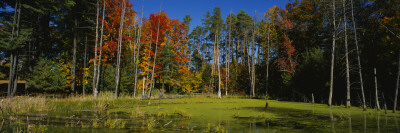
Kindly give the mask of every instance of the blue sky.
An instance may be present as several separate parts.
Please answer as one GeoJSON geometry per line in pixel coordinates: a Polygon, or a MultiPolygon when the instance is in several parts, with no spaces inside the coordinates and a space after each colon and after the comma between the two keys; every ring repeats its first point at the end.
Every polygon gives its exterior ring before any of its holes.
{"type": "MultiPolygon", "coordinates": [[[[254,16],[254,12],[257,11],[257,18],[260,19],[267,10],[273,6],[276,5],[282,8],[290,1],[288,0],[144,0],[144,17],[148,18],[151,13],[157,13],[160,9],[160,2],[161,4],[161,10],[163,10],[167,13],[170,18],[182,20],[182,19],[187,13],[193,18],[190,25],[191,29],[197,25],[201,25],[201,20],[208,11],[212,12],[214,7],[221,7],[221,14],[224,19],[229,13],[231,11],[236,14],[242,9],[251,16],[254,16]]],[[[142,0],[130,0],[130,3],[134,4],[133,8],[140,16],[142,5],[142,0]]]]}

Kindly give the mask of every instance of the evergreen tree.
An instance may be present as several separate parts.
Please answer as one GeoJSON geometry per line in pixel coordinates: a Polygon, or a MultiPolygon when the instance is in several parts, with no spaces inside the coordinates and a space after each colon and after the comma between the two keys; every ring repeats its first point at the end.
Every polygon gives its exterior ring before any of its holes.
{"type": "Polygon", "coordinates": [[[164,89],[164,85],[166,82],[170,86],[174,84],[173,82],[174,80],[173,78],[176,73],[174,70],[176,69],[177,65],[177,61],[173,59],[176,55],[177,54],[172,51],[172,45],[171,47],[169,43],[166,44],[161,47],[163,48],[160,54],[160,59],[159,57],[160,63],[161,67],[162,65],[162,69],[159,73],[160,76],[163,83],[163,91],[164,89]]]}

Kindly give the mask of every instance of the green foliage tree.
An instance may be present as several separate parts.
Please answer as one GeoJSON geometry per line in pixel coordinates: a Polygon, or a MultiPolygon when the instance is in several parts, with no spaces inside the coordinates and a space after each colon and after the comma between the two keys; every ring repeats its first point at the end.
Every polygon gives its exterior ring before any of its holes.
{"type": "Polygon", "coordinates": [[[193,70],[195,72],[200,72],[202,70],[203,60],[202,62],[202,57],[199,51],[197,50],[195,50],[192,55],[191,61],[193,65],[192,71],[193,70]]]}
{"type": "Polygon", "coordinates": [[[173,79],[176,73],[174,70],[176,69],[177,65],[177,61],[173,59],[176,55],[177,54],[172,51],[172,46],[169,45],[169,43],[166,44],[161,47],[163,48],[160,54],[160,59],[159,57],[160,63],[160,65],[163,66],[161,72],[160,70],[159,74],[163,83],[163,90],[164,88],[164,84],[166,83],[170,86],[172,86],[174,83],[174,79],[173,79]]]}
{"type": "Polygon", "coordinates": [[[70,86],[67,83],[67,78],[62,74],[63,72],[62,68],[60,66],[62,65],[59,63],[46,58],[41,57],[38,61],[32,72],[29,76],[27,80],[27,84],[33,88],[41,91],[54,92],[61,92],[66,91],[64,90],[70,86]]]}

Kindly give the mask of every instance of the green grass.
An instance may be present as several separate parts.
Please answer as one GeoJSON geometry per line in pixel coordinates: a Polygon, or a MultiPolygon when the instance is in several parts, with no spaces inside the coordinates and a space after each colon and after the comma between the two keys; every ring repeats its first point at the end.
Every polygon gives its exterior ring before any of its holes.
{"type": "MultiPolygon", "coordinates": [[[[152,99],[150,105],[148,105],[149,100],[143,100],[126,96],[117,99],[113,98],[113,93],[103,93],[96,99],[90,96],[82,97],[73,97],[62,99],[58,99],[39,97],[19,97],[3,101],[1,107],[5,110],[6,114],[5,118],[10,121],[23,121],[30,116],[25,114],[44,114],[51,119],[37,125],[50,125],[44,128],[50,132],[65,129],[76,131],[82,131],[92,127],[97,130],[111,129],[129,132],[134,131],[193,131],[232,132],[236,131],[249,132],[257,131],[262,132],[268,131],[297,132],[325,132],[334,130],[340,132],[348,132],[350,129],[356,132],[366,130],[374,132],[380,130],[390,132],[399,132],[398,120],[400,120],[400,115],[392,113],[384,114],[384,111],[377,111],[373,109],[369,109],[365,111],[358,107],[346,108],[342,106],[335,106],[329,107],[323,104],[317,104],[293,102],[289,102],[270,100],[268,110],[265,110],[265,100],[261,99],[248,99],[237,97],[230,97],[219,99],[214,97],[210,98],[203,96],[198,96],[190,98],[170,99],[152,99]],[[52,119],[60,121],[65,121],[65,125],[51,126],[52,119]],[[10,106],[16,104],[19,106],[10,106]]],[[[11,125],[4,125],[11,128],[11,125]]]]}

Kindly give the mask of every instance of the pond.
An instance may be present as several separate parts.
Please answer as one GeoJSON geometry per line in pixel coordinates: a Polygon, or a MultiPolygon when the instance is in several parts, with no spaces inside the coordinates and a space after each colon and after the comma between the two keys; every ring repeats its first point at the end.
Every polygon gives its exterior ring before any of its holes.
{"type": "Polygon", "coordinates": [[[400,132],[399,126],[400,114],[386,113],[383,110],[379,111],[372,109],[365,111],[358,107],[346,108],[340,106],[328,107],[326,105],[305,103],[275,101],[273,100],[269,101],[269,108],[265,108],[265,100],[253,99],[228,98],[224,99],[202,98],[183,98],[181,99],[172,99],[152,100],[150,105],[144,104],[120,105],[110,105],[108,109],[94,110],[72,110],[57,114],[46,112],[27,113],[17,114],[3,120],[1,131],[4,132],[185,132],[189,131],[198,132],[400,132]]]}

